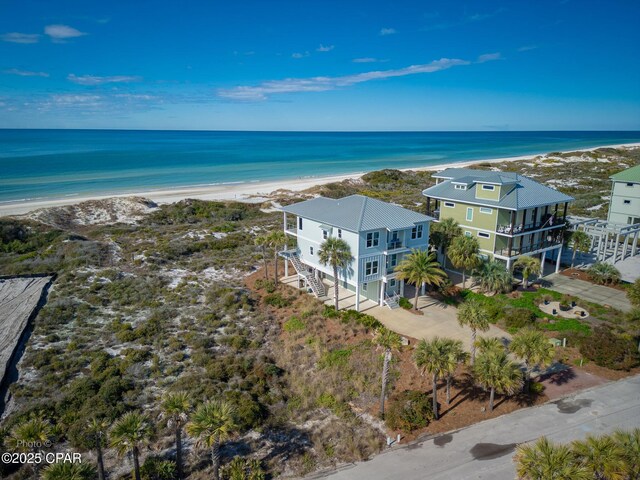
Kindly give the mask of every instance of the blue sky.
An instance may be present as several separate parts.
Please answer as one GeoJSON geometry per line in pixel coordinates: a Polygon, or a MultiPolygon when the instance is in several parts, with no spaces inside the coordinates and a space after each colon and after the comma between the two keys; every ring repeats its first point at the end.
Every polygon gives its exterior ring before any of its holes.
{"type": "Polygon", "coordinates": [[[492,1],[282,1],[154,1],[6,0],[0,7],[0,128],[128,128],[157,129],[294,130],[640,130],[640,1],[545,0],[500,2],[492,1]]]}

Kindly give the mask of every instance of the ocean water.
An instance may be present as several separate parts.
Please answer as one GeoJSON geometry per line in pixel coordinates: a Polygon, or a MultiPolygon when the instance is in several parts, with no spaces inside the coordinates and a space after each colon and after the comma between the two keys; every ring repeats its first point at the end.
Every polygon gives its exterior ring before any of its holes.
{"type": "Polygon", "coordinates": [[[156,131],[91,130],[0,130],[0,203],[112,193],[130,193],[159,189],[311,177],[361,172],[387,168],[408,168],[475,160],[516,156],[624,143],[640,142],[640,132],[416,132],[356,133],[156,131]]]}

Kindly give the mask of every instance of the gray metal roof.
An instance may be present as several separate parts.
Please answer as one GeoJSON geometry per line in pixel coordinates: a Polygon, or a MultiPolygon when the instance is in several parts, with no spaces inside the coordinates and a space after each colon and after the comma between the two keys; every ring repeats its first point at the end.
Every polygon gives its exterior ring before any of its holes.
{"type": "Polygon", "coordinates": [[[282,211],[347,230],[357,232],[380,229],[386,229],[393,230],[411,228],[417,223],[430,221],[434,218],[404,208],[399,206],[361,195],[353,195],[339,199],[320,197],[280,208],[282,211]]]}
{"type": "Polygon", "coordinates": [[[437,174],[434,178],[442,178],[447,180],[422,191],[423,195],[434,198],[457,201],[464,203],[494,206],[511,210],[520,210],[533,207],[573,201],[573,197],[564,194],[552,188],[537,182],[527,177],[511,172],[498,172],[460,168],[449,168],[437,174]],[[469,188],[465,190],[455,189],[450,181],[460,178],[467,183],[468,177],[474,177],[478,183],[497,183],[503,186],[502,190],[507,190],[506,195],[503,191],[501,200],[493,200],[476,198],[476,188],[469,188]]]}

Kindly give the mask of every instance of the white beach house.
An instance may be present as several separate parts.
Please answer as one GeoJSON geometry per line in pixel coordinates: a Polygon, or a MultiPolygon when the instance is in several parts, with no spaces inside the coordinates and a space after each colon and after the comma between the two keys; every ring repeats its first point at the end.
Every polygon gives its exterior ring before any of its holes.
{"type": "MultiPolygon", "coordinates": [[[[356,310],[359,310],[360,296],[370,299],[381,305],[396,306],[397,296],[403,294],[404,282],[395,279],[394,268],[411,249],[427,250],[431,217],[386,202],[360,195],[354,195],[339,199],[320,197],[283,207],[285,233],[297,240],[297,246],[282,252],[282,256],[290,260],[295,268],[300,283],[308,288],[318,297],[326,295],[323,280],[334,283],[332,266],[319,263],[318,251],[325,240],[330,237],[342,238],[349,246],[354,259],[348,267],[339,271],[340,286],[356,293],[356,310]]],[[[288,262],[286,262],[285,275],[288,275],[288,262]]]]}

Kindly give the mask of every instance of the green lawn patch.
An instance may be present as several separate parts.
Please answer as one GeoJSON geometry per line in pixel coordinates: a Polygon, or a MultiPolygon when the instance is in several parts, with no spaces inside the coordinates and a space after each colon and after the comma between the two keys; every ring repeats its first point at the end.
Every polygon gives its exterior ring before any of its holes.
{"type": "Polygon", "coordinates": [[[538,327],[544,330],[551,331],[556,331],[561,332],[568,331],[579,332],[587,334],[591,334],[591,328],[587,325],[575,319],[569,319],[563,318],[557,320],[553,323],[543,324],[538,324],[538,327]]]}

